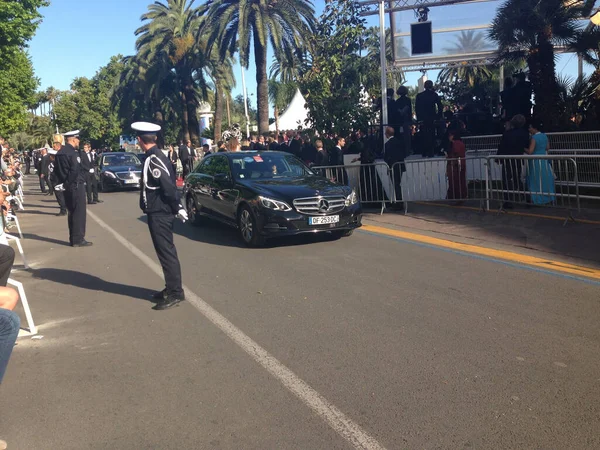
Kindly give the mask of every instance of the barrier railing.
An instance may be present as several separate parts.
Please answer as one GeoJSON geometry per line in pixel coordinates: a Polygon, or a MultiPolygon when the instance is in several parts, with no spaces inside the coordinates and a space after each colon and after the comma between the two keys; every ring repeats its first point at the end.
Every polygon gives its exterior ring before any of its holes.
{"type": "MultiPolygon", "coordinates": [[[[477,201],[482,210],[510,208],[514,204],[536,205],[566,209],[569,213],[581,210],[581,198],[598,198],[580,194],[579,165],[575,157],[563,155],[541,155],[505,156],[487,155],[453,159],[443,158],[409,159],[389,166],[384,162],[357,165],[312,167],[315,172],[332,180],[354,188],[363,204],[380,203],[382,214],[387,203],[396,204],[403,203],[406,213],[410,202],[456,202],[477,201]]],[[[600,165],[600,156],[589,157],[600,165]]]]}
{"type": "Polygon", "coordinates": [[[362,204],[363,203],[377,203],[381,204],[381,211],[383,212],[387,203],[391,203],[395,202],[395,194],[389,166],[384,162],[376,162],[368,164],[358,164],[342,166],[325,166],[313,167],[312,170],[321,175],[331,180],[354,188],[362,204]]]}
{"type": "Polygon", "coordinates": [[[487,156],[489,171],[495,165],[501,167],[502,178],[500,182],[488,177],[487,196],[487,209],[490,209],[490,202],[500,202],[500,210],[512,207],[512,203],[564,208],[568,210],[576,209],[580,212],[580,204],[577,162],[572,158],[556,155],[531,155],[527,156],[487,156]]]}
{"type": "MultiPolygon", "coordinates": [[[[581,131],[579,132],[563,132],[547,133],[549,143],[550,153],[568,150],[595,150],[600,152],[600,131],[581,131]]],[[[498,148],[502,135],[495,135],[462,137],[468,151],[491,151],[495,152],[498,148]]]]}

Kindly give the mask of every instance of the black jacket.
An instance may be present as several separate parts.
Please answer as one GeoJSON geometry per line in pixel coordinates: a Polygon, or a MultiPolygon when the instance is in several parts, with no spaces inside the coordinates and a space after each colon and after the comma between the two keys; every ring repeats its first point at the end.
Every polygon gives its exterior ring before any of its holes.
{"type": "Polygon", "coordinates": [[[400,96],[396,101],[395,106],[399,116],[399,123],[402,124],[411,123],[413,119],[412,103],[410,98],[406,96],[400,96]]]}
{"type": "Polygon", "coordinates": [[[329,152],[329,164],[332,166],[340,166],[344,165],[343,156],[343,151],[337,146],[333,147],[329,152]]]}
{"type": "Polygon", "coordinates": [[[519,129],[511,129],[505,132],[502,137],[497,154],[501,156],[516,155],[524,155],[525,149],[529,147],[530,141],[529,133],[524,127],[519,129]]]}
{"type": "Polygon", "coordinates": [[[79,152],[69,144],[65,144],[57,153],[55,159],[55,173],[59,184],[64,184],[65,189],[70,187],[70,186],[85,182],[85,173],[81,165],[81,161],[79,152]]]}
{"type": "Polygon", "coordinates": [[[176,215],[182,207],[179,202],[179,198],[175,180],[176,175],[170,160],[156,145],[146,152],[147,157],[144,163],[144,168],[142,172],[140,199],[140,207],[145,214],[163,214],[167,215],[171,214],[176,215]]]}
{"type": "Polygon", "coordinates": [[[91,169],[95,169],[95,163],[93,155],[90,152],[89,155],[85,151],[81,151],[80,153],[81,165],[83,170],[87,175],[91,169]]]}
{"type": "Polygon", "coordinates": [[[415,105],[417,120],[422,121],[434,121],[442,117],[443,107],[440,98],[436,92],[432,90],[425,90],[417,95],[415,105]]]}
{"type": "Polygon", "coordinates": [[[385,152],[384,159],[387,164],[391,167],[395,163],[399,162],[403,162],[405,158],[403,142],[398,138],[394,136],[387,141],[385,145],[385,152]]]}
{"type": "Polygon", "coordinates": [[[47,154],[42,157],[40,166],[40,170],[46,179],[48,179],[49,175],[49,167],[48,169],[50,162],[50,155],[47,154]]]}
{"type": "Polygon", "coordinates": [[[190,151],[188,147],[184,145],[183,145],[179,147],[179,158],[184,165],[189,162],[189,161],[191,157],[190,151]]]}

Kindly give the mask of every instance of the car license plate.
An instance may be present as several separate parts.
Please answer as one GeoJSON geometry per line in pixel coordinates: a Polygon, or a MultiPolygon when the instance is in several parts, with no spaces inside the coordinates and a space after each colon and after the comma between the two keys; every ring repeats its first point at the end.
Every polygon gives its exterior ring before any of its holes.
{"type": "Polygon", "coordinates": [[[339,215],[334,216],[314,217],[309,217],[309,225],[321,225],[339,223],[340,219],[339,215]]]}
{"type": "Polygon", "coordinates": [[[130,179],[128,180],[124,180],[125,184],[137,184],[138,182],[139,181],[134,179],[130,179]]]}

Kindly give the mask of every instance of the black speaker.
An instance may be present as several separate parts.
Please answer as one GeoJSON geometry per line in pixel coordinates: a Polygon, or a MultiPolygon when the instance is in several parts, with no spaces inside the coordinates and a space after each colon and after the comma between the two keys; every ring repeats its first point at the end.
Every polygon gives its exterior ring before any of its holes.
{"type": "Polygon", "coordinates": [[[431,22],[411,23],[411,38],[412,54],[413,56],[433,53],[432,24],[431,22]]]}

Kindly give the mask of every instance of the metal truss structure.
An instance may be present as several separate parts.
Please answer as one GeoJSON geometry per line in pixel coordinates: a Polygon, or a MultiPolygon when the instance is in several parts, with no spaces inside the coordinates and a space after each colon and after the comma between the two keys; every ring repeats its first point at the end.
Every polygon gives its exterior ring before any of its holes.
{"type": "MultiPolygon", "coordinates": [[[[412,10],[417,10],[422,8],[426,8],[465,3],[476,3],[485,2],[491,0],[383,0],[385,7],[385,13],[412,10]]],[[[364,0],[357,2],[361,5],[366,6],[379,6],[382,0],[364,0]]],[[[380,12],[375,8],[363,13],[364,16],[376,15],[380,12]]]]}

